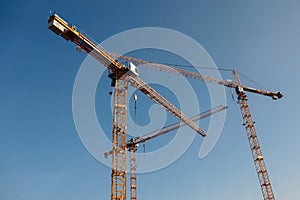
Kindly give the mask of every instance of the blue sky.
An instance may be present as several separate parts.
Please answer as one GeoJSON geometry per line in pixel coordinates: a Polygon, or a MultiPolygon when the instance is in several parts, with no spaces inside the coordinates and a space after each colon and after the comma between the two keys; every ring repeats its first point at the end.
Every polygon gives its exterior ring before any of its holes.
{"type": "MultiPolygon", "coordinates": [[[[179,31],[191,37],[202,45],[212,57],[217,66],[234,68],[273,91],[280,91],[286,96],[277,102],[267,97],[249,94],[249,101],[275,195],[277,199],[297,199],[299,195],[300,177],[299,136],[299,94],[300,32],[300,0],[278,1],[208,1],[132,1],[128,2],[103,0],[93,1],[12,1],[0,2],[1,18],[2,53],[0,72],[1,109],[0,118],[0,159],[0,198],[8,200],[89,199],[110,199],[110,169],[99,162],[90,155],[79,139],[72,117],[72,90],[76,74],[86,54],[76,52],[75,46],[52,33],[47,27],[47,20],[50,10],[57,12],[68,21],[78,26],[99,42],[118,33],[129,29],[143,27],[163,27],[179,31]]],[[[138,175],[138,197],[143,200],[158,199],[210,199],[214,200],[229,199],[253,200],[262,198],[246,135],[238,108],[227,91],[229,107],[223,132],[215,148],[205,159],[199,160],[198,153],[202,140],[198,136],[186,153],[172,165],[159,171],[138,175]]],[[[110,82],[103,80],[107,85],[101,86],[96,98],[109,102],[110,82]]],[[[147,143],[147,149],[156,148],[164,144],[160,141],[147,143]]],[[[109,131],[111,115],[105,119],[105,130],[109,131]]],[[[254,87],[260,87],[243,79],[244,83],[254,87]]],[[[147,107],[146,103],[140,102],[138,108],[147,107]]],[[[165,56],[166,61],[174,62],[171,57],[165,56]]],[[[223,78],[233,78],[227,72],[223,78]]],[[[139,111],[138,115],[146,115],[139,111]]],[[[204,106],[209,102],[203,101],[204,106]]]]}

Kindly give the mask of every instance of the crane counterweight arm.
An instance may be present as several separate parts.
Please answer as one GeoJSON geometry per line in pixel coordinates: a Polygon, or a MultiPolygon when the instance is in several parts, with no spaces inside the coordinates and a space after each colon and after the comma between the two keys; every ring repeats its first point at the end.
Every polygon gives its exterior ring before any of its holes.
{"type": "Polygon", "coordinates": [[[197,132],[204,137],[206,134],[204,130],[203,130],[197,125],[188,117],[162,96],[156,91],[146,83],[138,77],[136,76],[129,76],[129,81],[131,85],[138,89],[158,104],[160,105],[173,115],[184,122],[193,129],[197,132]]]}
{"type": "Polygon", "coordinates": [[[115,72],[125,71],[125,66],[122,65],[112,58],[105,52],[96,44],[92,40],[88,38],[84,35],[77,31],[75,27],[71,26],[56,14],[53,15],[48,18],[48,28],[58,35],[62,36],[64,39],[69,40],[71,41],[77,45],[100,62],[105,66],[111,70],[115,72]]]}
{"type": "Polygon", "coordinates": [[[127,56],[117,54],[109,52],[108,54],[113,57],[126,62],[130,61],[131,62],[142,67],[145,67],[153,69],[159,71],[181,75],[185,77],[199,80],[211,83],[222,85],[231,88],[236,88],[245,91],[249,92],[263,95],[271,97],[275,100],[279,99],[284,96],[279,92],[272,92],[264,90],[257,89],[235,83],[230,80],[221,80],[214,77],[209,76],[177,68],[174,68],[167,65],[156,63],[151,62],[144,60],[127,56]]]}

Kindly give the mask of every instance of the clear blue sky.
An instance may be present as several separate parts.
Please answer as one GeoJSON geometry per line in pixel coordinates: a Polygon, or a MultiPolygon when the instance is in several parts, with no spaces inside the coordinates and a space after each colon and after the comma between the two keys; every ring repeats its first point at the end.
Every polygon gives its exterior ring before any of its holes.
{"type": "MultiPolygon", "coordinates": [[[[78,137],[72,117],[72,90],[77,71],[86,54],[75,52],[75,46],[52,33],[47,27],[48,10],[56,11],[69,21],[79,26],[100,42],[113,35],[132,28],[152,26],[174,29],[188,35],[204,46],[219,67],[232,66],[252,79],[275,91],[280,91],[286,96],[278,101],[273,101],[266,97],[255,95],[249,95],[251,110],[253,115],[273,187],[277,199],[299,199],[300,175],[299,143],[300,139],[299,128],[300,94],[298,93],[300,84],[299,74],[300,54],[300,0],[281,1],[277,0],[255,1],[162,1],[113,1],[109,0],[73,1],[17,1],[13,0],[0,2],[1,18],[1,40],[2,38],[0,77],[0,142],[0,199],[11,200],[64,200],[68,199],[79,200],[85,199],[96,200],[110,198],[110,169],[99,162],[88,153],[78,137]]],[[[202,160],[198,160],[198,151],[202,141],[199,136],[188,151],[178,160],[170,166],[162,170],[138,176],[138,198],[144,200],[160,199],[189,200],[204,199],[216,200],[227,199],[236,200],[241,199],[245,200],[262,199],[260,190],[247,139],[238,108],[228,95],[228,109],[225,127],[219,141],[209,156],[202,160]]],[[[105,91],[100,91],[98,98],[108,98],[107,93],[110,89],[108,84],[105,91]]],[[[107,120],[107,130],[111,127],[110,120],[107,120]]]]}

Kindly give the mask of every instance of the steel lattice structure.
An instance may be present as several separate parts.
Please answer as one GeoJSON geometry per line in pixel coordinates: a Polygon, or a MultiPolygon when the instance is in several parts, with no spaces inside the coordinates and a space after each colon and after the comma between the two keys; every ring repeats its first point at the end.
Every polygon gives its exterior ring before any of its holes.
{"type": "MultiPolygon", "coordinates": [[[[86,36],[77,31],[75,27],[70,25],[56,14],[49,16],[48,23],[48,27],[55,33],[61,36],[65,39],[74,43],[80,48],[96,59],[111,71],[111,76],[114,87],[114,100],[112,142],[112,151],[111,198],[113,200],[126,200],[126,150],[127,146],[126,139],[126,114],[127,110],[126,99],[128,84],[138,89],[147,96],[201,135],[206,137],[206,133],[193,121],[141,79],[139,77],[134,64],[160,71],[176,74],[189,78],[200,80],[225,86],[231,88],[235,88],[238,96],[238,101],[244,122],[252,154],[264,199],[269,200],[275,199],[260,146],[258,140],[245,92],[249,92],[271,97],[275,100],[280,99],[283,95],[279,92],[273,92],[252,88],[241,84],[236,72],[234,71],[235,83],[229,80],[220,80],[216,78],[168,66],[139,59],[104,51],[102,48],[86,36]],[[132,66],[127,67],[116,60],[129,62],[132,66]]],[[[136,177],[131,180],[131,195],[133,200],[136,200],[136,177]]],[[[130,167],[133,177],[135,176],[136,164],[132,162],[130,167]]],[[[131,148],[131,156],[134,156],[137,147],[131,148]]]]}
{"type": "MultiPolygon", "coordinates": [[[[254,126],[254,122],[251,115],[246,94],[244,93],[242,88],[238,88],[237,87],[236,92],[238,96],[238,102],[241,111],[242,117],[244,121],[243,125],[244,125],[247,133],[247,137],[249,142],[251,151],[259,181],[264,199],[267,200],[273,200],[275,199],[271,184],[264,159],[256,131],[254,126]]],[[[237,83],[240,84],[240,81],[237,75],[236,71],[234,71],[234,76],[237,83]]]]}

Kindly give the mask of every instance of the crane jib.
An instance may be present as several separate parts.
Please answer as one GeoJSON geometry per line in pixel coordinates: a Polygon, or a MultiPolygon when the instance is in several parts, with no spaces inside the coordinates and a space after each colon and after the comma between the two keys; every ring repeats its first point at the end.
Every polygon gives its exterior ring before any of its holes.
{"type": "Polygon", "coordinates": [[[132,62],[140,66],[140,67],[144,67],[160,71],[178,75],[180,74],[181,75],[188,78],[204,81],[210,83],[212,83],[222,85],[226,87],[239,89],[238,88],[238,87],[243,89],[245,91],[266,96],[268,96],[275,100],[282,98],[283,96],[284,95],[279,92],[274,92],[257,89],[242,85],[239,84],[241,83],[235,83],[230,80],[223,80],[213,77],[185,70],[178,68],[174,68],[169,66],[165,64],[157,63],[149,61],[122,55],[110,52],[108,54],[125,62],[132,62]]]}

